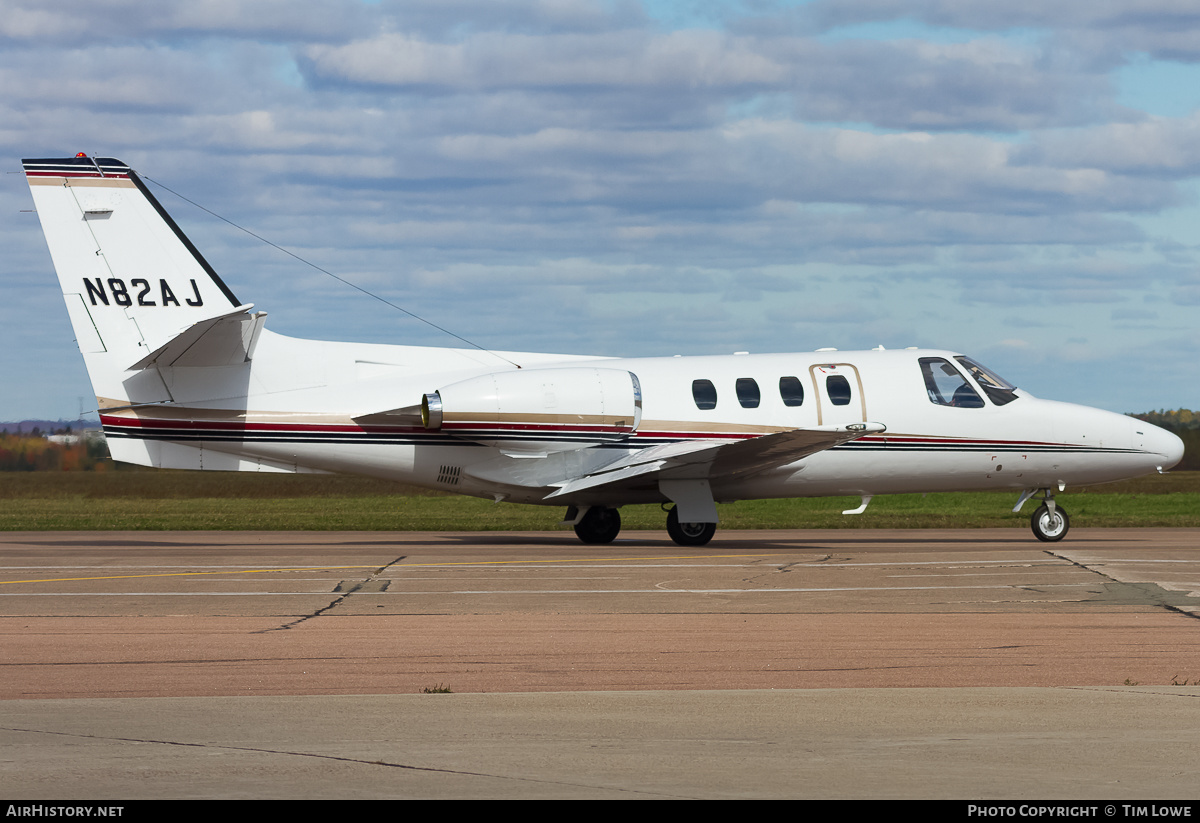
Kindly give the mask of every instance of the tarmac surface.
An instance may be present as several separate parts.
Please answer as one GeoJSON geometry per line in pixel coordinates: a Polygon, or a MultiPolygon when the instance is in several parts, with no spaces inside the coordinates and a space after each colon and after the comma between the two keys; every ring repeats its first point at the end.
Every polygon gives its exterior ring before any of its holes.
{"type": "Polygon", "coordinates": [[[45,532],[0,535],[0,798],[682,797],[1188,799],[1200,798],[1200,529],[1076,529],[1061,543],[1044,544],[1020,530],[857,530],[723,532],[703,549],[681,549],[660,532],[625,532],[613,546],[588,546],[563,533],[45,532]]]}

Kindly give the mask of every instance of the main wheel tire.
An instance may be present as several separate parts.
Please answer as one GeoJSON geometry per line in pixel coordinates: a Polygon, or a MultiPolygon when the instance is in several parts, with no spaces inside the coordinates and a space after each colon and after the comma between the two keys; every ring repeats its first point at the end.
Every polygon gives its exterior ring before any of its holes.
{"type": "Polygon", "coordinates": [[[677,508],[673,507],[668,513],[667,522],[667,529],[670,536],[675,543],[682,546],[701,546],[707,544],[715,534],[717,523],[680,523],[677,508]]]}
{"type": "Polygon", "coordinates": [[[582,518],[574,527],[575,532],[581,541],[590,544],[605,544],[613,542],[620,532],[621,524],[619,511],[613,508],[597,507],[591,507],[582,518]]]}
{"type": "Polygon", "coordinates": [[[1040,541],[1049,542],[1056,542],[1062,539],[1067,533],[1069,529],[1069,518],[1065,510],[1060,506],[1056,506],[1053,517],[1048,507],[1043,504],[1034,513],[1031,518],[1031,527],[1034,534],[1040,541]]]}

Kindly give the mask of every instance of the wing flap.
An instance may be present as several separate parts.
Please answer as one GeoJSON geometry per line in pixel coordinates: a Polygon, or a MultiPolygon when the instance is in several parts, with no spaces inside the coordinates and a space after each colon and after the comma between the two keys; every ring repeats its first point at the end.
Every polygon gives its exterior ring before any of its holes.
{"type": "Polygon", "coordinates": [[[562,484],[558,490],[547,495],[544,499],[551,499],[602,486],[616,484],[622,481],[657,471],[664,465],[664,461],[654,461],[581,477],[562,484]]]}
{"type": "Polygon", "coordinates": [[[745,477],[790,463],[866,435],[886,431],[886,426],[878,423],[859,423],[841,427],[824,427],[783,431],[733,443],[708,441],[672,443],[646,449],[587,474],[556,483],[557,489],[544,497],[550,499],[605,487],[618,488],[636,477],[641,482],[656,475],[658,480],[727,480],[745,477]]]}
{"type": "Polygon", "coordinates": [[[734,478],[743,477],[787,464],[811,455],[859,438],[867,434],[881,433],[887,429],[880,423],[860,423],[842,427],[826,427],[786,431],[732,444],[715,454],[707,477],[734,478]]]}

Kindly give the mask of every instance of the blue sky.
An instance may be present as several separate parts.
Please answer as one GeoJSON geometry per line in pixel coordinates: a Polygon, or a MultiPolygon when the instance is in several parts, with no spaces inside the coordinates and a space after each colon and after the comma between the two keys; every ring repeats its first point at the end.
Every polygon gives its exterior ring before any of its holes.
{"type": "MultiPolygon", "coordinates": [[[[19,172],[21,158],[95,154],[120,158],[143,174],[307,259],[487,348],[624,355],[655,355],[919,346],[963,350],[1034,394],[1122,411],[1200,406],[1200,254],[1200,6],[1184,1],[850,0],[711,2],[604,0],[195,0],[186,4],[144,0],[0,0],[0,155],[8,172],[19,172]]],[[[0,420],[72,417],[92,397],[22,175],[8,173],[0,190],[3,290],[0,306],[0,420]]],[[[268,327],[293,336],[434,345],[457,343],[158,190],[159,197],[242,300],[269,312],[268,327]]]]}

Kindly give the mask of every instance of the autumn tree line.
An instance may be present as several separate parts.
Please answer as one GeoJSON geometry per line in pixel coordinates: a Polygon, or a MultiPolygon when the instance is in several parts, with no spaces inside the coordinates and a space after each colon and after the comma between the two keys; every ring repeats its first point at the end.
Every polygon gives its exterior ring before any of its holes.
{"type": "MultiPolygon", "coordinates": [[[[48,439],[36,426],[32,431],[12,433],[5,429],[0,434],[0,471],[105,471],[114,465],[103,437],[80,437],[77,442],[69,443],[55,442],[48,439]]],[[[73,434],[69,429],[57,430],[53,434],[73,434]]]]}

